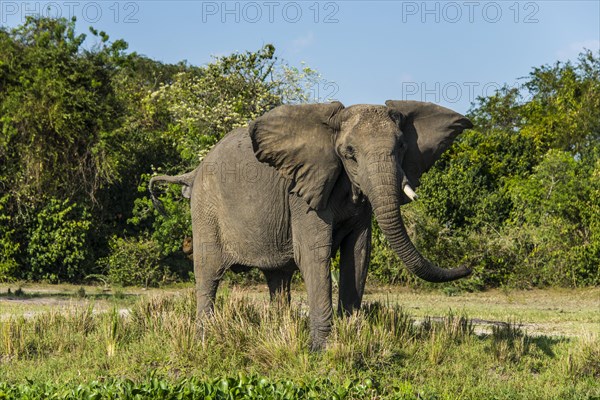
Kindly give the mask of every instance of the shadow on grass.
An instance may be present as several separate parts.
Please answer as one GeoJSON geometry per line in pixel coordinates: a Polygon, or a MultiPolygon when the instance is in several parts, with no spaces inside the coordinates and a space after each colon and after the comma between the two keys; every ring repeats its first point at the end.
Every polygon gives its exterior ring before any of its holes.
{"type": "Polygon", "coordinates": [[[547,356],[553,358],[556,356],[552,348],[557,345],[561,343],[565,343],[572,342],[572,340],[568,338],[562,337],[553,337],[543,335],[545,336],[530,337],[529,340],[547,356]]]}
{"type": "Polygon", "coordinates": [[[550,358],[556,358],[553,348],[559,344],[572,342],[572,338],[562,337],[556,337],[544,335],[530,335],[522,329],[522,325],[513,322],[491,321],[495,323],[491,325],[492,329],[492,334],[486,333],[478,334],[477,337],[481,340],[491,344],[489,348],[499,359],[511,359],[515,362],[521,357],[530,353],[533,345],[546,356],[550,358]]]}

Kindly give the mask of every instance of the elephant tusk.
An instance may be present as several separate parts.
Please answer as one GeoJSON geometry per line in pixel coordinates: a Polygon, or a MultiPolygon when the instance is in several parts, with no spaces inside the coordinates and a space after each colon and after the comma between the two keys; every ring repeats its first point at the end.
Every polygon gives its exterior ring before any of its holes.
{"type": "Polygon", "coordinates": [[[407,197],[412,201],[418,199],[418,195],[415,192],[410,185],[406,184],[408,185],[404,185],[403,190],[407,197]]]}

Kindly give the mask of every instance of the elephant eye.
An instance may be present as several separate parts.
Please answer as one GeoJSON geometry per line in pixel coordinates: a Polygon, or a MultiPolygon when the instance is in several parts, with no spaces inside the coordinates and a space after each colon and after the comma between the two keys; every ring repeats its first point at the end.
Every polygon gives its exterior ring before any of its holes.
{"type": "Polygon", "coordinates": [[[355,157],[355,150],[352,145],[348,145],[344,147],[343,152],[343,156],[347,159],[356,160],[355,157]]]}

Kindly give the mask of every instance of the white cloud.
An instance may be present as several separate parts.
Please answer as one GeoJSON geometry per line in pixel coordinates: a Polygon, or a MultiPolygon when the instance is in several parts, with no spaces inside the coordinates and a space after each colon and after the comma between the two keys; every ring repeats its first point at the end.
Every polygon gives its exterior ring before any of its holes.
{"type": "Polygon", "coordinates": [[[292,48],[294,52],[299,52],[309,46],[314,42],[315,37],[314,32],[310,31],[305,35],[297,38],[292,41],[292,48]]]}
{"type": "Polygon", "coordinates": [[[562,60],[575,60],[580,53],[585,49],[591,50],[594,52],[598,52],[600,48],[600,40],[592,39],[582,41],[574,42],[563,48],[558,50],[556,54],[562,60]]]}

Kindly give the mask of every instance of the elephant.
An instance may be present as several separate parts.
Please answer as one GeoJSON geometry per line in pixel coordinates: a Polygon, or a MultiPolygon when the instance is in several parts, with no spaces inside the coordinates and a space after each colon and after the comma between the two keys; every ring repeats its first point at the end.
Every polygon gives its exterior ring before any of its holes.
{"type": "MultiPolygon", "coordinates": [[[[285,270],[270,270],[272,269],[264,270],[263,268],[262,272],[266,279],[270,294],[270,298],[271,302],[283,301],[288,306],[291,302],[291,282],[295,270],[291,269],[285,270]]],[[[182,246],[182,250],[187,257],[193,260],[193,245],[191,237],[185,237],[182,246]]],[[[236,273],[246,272],[250,270],[250,267],[236,265],[229,268],[236,273]]]]}
{"type": "Polygon", "coordinates": [[[218,142],[194,171],[178,176],[157,176],[150,179],[149,190],[156,207],[161,208],[152,188],[153,183],[161,181],[182,184],[184,197],[190,198],[198,317],[211,312],[220,278],[229,267],[235,271],[257,266],[265,273],[271,294],[286,293],[289,300],[289,284],[294,271],[299,268],[305,283],[309,308],[311,347],[316,350],[323,348],[331,329],[333,313],[330,267],[331,257],[340,251],[340,265],[338,314],[346,315],[361,307],[371,250],[371,223],[373,213],[392,248],[410,271],[428,282],[445,282],[468,276],[472,271],[464,266],[448,269],[438,267],[423,257],[410,240],[400,214],[400,206],[414,200],[421,175],[427,171],[462,131],[473,126],[466,117],[449,109],[428,102],[387,100],[385,106],[360,104],[346,107],[341,102],[279,106],[250,122],[248,126],[235,129],[218,142]]]}

